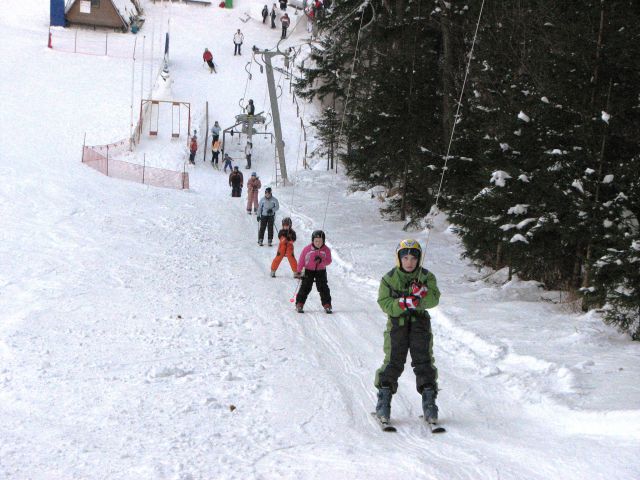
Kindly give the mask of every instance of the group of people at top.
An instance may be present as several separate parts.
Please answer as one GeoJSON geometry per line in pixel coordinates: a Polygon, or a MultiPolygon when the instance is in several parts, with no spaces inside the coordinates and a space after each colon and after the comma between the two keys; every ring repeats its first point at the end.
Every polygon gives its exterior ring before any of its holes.
{"type": "MultiPolygon", "coordinates": [[[[286,0],[280,0],[280,9],[284,12],[280,19],[282,30],[281,38],[286,38],[287,30],[289,27],[291,22],[290,18],[286,12],[288,1],[286,0]]],[[[277,16],[276,9],[276,5],[274,2],[270,12],[266,4],[263,6],[262,12],[263,24],[266,24],[267,18],[271,18],[271,28],[274,29],[276,28],[275,20],[277,16]]]]}

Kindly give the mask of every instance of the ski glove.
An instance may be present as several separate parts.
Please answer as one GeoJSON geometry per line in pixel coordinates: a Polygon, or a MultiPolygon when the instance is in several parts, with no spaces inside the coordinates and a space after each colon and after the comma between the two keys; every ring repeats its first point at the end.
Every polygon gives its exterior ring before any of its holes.
{"type": "Polygon", "coordinates": [[[426,286],[421,284],[418,282],[413,282],[412,285],[412,295],[421,298],[419,299],[425,298],[428,292],[428,290],[426,286]]]}
{"type": "Polygon", "coordinates": [[[266,216],[270,216],[273,215],[273,211],[272,209],[268,209],[266,213],[268,215],[266,216]]]}
{"type": "Polygon", "coordinates": [[[402,310],[415,310],[419,304],[420,298],[413,296],[407,296],[405,297],[401,297],[399,300],[399,305],[402,310]]]}
{"type": "Polygon", "coordinates": [[[259,216],[257,216],[257,222],[259,223],[261,221],[261,217],[259,216]]]}

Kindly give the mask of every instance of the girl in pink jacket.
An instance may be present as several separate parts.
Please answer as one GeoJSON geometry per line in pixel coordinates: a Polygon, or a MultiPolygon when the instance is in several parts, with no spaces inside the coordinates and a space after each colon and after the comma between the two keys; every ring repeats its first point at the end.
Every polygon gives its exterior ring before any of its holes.
{"type": "Polygon", "coordinates": [[[327,280],[326,268],[331,262],[331,252],[325,243],[325,233],[321,230],[317,230],[312,233],[312,243],[306,246],[302,251],[299,258],[297,268],[297,276],[302,278],[300,287],[296,297],[296,309],[298,313],[303,313],[303,308],[308,295],[313,287],[314,280],[319,293],[324,310],[328,314],[332,313],[331,298],[327,280]]]}

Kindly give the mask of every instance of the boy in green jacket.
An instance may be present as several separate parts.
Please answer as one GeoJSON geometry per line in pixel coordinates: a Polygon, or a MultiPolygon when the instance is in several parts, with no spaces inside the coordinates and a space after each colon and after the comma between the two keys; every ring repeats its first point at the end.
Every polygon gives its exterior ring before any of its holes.
{"type": "Polygon", "coordinates": [[[383,422],[389,422],[392,395],[396,393],[398,386],[398,379],[403,371],[409,349],[416,380],[417,391],[422,395],[422,404],[425,420],[431,423],[436,423],[438,416],[438,409],[435,402],[437,394],[437,370],[434,364],[430,318],[427,309],[438,305],[440,294],[435,276],[420,265],[423,253],[420,245],[416,240],[408,239],[400,242],[396,250],[396,266],[382,278],[379,289],[378,303],[388,317],[387,325],[384,334],[384,348],[385,356],[383,364],[376,372],[375,385],[378,390],[376,410],[376,416],[383,422]]]}

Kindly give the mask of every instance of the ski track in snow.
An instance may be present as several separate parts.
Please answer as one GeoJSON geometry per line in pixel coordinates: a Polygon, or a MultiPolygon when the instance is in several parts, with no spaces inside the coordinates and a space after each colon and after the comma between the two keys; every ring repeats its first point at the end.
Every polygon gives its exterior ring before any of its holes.
{"type": "MultiPolygon", "coordinates": [[[[382,336],[386,320],[375,302],[380,277],[392,267],[396,242],[411,235],[425,241],[424,232],[403,233],[400,224],[379,219],[378,204],[366,191],[347,194],[346,179],[324,170],[324,159],[312,170],[302,171],[297,150],[299,122],[285,90],[280,102],[292,187],[273,189],[282,206],[277,220],[291,215],[297,233],[296,254],[308,243],[312,231],[323,226],[335,260],[328,270],[335,314],[326,316],[314,288],[301,315],[289,303],[297,284],[285,259],[274,279],[267,277],[276,247],[256,247],[257,221],[245,213],[246,197],[231,200],[226,176],[202,161],[203,135],[195,167],[189,167],[191,191],[163,190],[104,177],[78,163],[84,132],[89,144],[110,142],[128,135],[130,61],[50,51],[45,47],[47,16],[39,2],[10,0],[9,15],[0,22],[0,82],[7,115],[0,118],[0,141],[6,161],[0,162],[0,217],[3,222],[0,259],[0,478],[210,479],[285,478],[626,479],[637,477],[640,436],[639,394],[633,387],[637,372],[638,349],[592,316],[567,315],[555,304],[542,302],[537,286],[524,282],[488,284],[459,259],[460,246],[441,219],[436,219],[424,265],[435,272],[443,293],[441,305],[433,310],[434,345],[441,390],[439,404],[447,433],[434,437],[420,420],[420,402],[409,363],[391,407],[398,433],[383,433],[369,414],[375,404],[373,376],[383,358],[382,336]]],[[[193,125],[201,132],[205,99],[209,100],[212,118],[230,126],[245,88],[250,45],[274,46],[280,33],[254,20],[240,23],[237,16],[246,9],[256,19],[263,4],[240,0],[234,11],[177,4],[163,7],[146,2],[147,24],[171,17],[173,98],[192,102],[193,125]],[[220,73],[212,76],[200,68],[202,43],[212,48],[220,73]],[[238,27],[248,36],[241,59],[231,56],[231,36],[238,27]]],[[[184,142],[145,138],[134,159],[144,153],[164,166],[179,164],[186,154],[184,142]]],[[[272,144],[257,138],[254,164],[265,186],[273,185],[272,144]]],[[[264,77],[255,72],[246,94],[262,107],[265,93],[264,77]]],[[[242,145],[233,140],[229,152],[238,159],[242,145]]]]}

